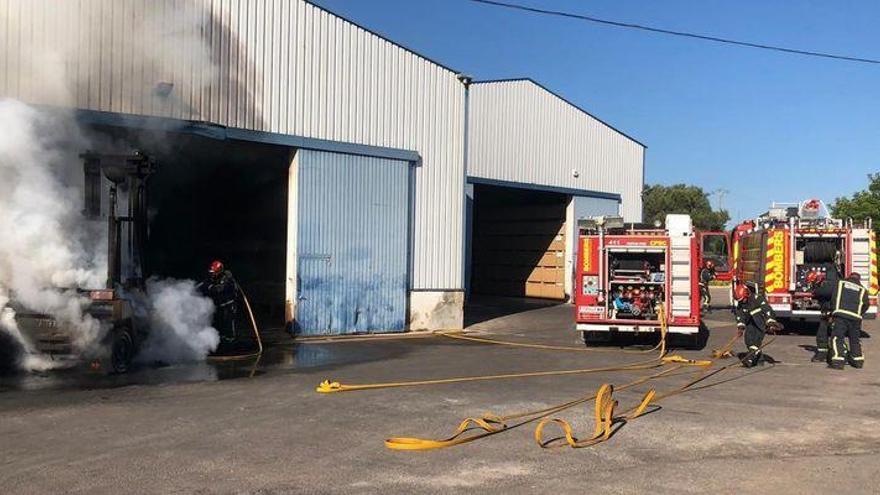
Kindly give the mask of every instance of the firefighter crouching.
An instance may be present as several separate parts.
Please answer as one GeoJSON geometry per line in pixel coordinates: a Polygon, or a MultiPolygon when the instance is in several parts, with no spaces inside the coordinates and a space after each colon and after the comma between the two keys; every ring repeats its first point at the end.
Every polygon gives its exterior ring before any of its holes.
{"type": "Polygon", "coordinates": [[[215,260],[210,264],[208,277],[202,282],[197,287],[204,296],[211,298],[215,306],[215,311],[213,325],[220,335],[221,342],[231,342],[235,340],[237,334],[235,324],[237,313],[237,295],[236,284],[231,272],[225,268],[221,261],[215,260]]]}
{"type": "Polygon", "coordinates": [[[711,294],[709,287],[710,282],[716,279],[716,273],[714,261],[706,260],[700,272],[699,279],[699,287],[700,291],[702,308],[707,310],[710,308],[711,300],[711,294]]]}
{"type": "Polygon", "coordinates": [[[852,273],[844,280],[840,280],[833,287],[829,284],[825,284],[816,291],[818,298],[828,297],[830,301],[832,321],[831,325],[830,354],[829,367],[836,369],[843,369],[846,362],[856,368],[863,368],[864,358],[861,347],[860,338],[862,319],[869,306],[867,290],[861,285],[861,276],[857,273],[852,273]]]}
{"type": "Polygon", "coordinates": [[[745,283],[737,283],[734,290],[734,296],[737,302],[734,309],[738,330],[744,334],[744,342],[747,348],[747,355],[742,359],[743,366],[749,368],[761,364],[766,360],[773,359],[764,356],[761,350],[764,337],[767,331],[775,332],[781,330],[782,326],[776,321],[775,314],[763,295],[759,294],[756,285],[750,281],[745,283]]]}

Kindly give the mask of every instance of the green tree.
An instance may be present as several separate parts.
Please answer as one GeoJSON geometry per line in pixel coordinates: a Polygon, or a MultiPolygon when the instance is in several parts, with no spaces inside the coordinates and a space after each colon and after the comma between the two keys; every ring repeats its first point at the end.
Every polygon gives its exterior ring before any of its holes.
{"type": "Polygon", "coordinates": [[[868,174],[869,183],[866,190],[857,192],[848,198],[844,197],[838,198],[835,201],[830,207],[832,216],[836,218],[851,218],[857,222],[861,222],[868,218],[872,218],[875,230],[880,234],[880,173],[868,174]]]}
{"type": "Polygon", "coordinates": [[[657,185],[647,185],[643,192],[643,207],[645,222],[650,223],[657,221],[664,222],[666,214],[687,214],[691,215],[695,227],[701,230],[723,230],[730,218],[729,213],[725,210],[716,211],[712,209],[708,196],[700,187],[683,184],[676,184],[671,186],[657,185]]]}

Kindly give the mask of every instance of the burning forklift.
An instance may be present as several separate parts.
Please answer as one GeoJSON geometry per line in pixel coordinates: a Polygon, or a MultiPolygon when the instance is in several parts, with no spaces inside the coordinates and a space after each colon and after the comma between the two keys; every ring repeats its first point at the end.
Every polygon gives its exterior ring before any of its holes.
{"type": "Polygon", "coordinates": [[[57,360],[93,359],[98,363],[109,360],[109,368],[116,373],[127,373],[140,346],[144,342],[148,329],[137,323],[131,298],[143,293],[144,281],[144,264],[143,255],[148,233],[147,202],[147,181],[156,169],[155,162],[145,154],[136,151],[128,154],[85,153],[80,156],[84,161],[84,215],[90,220],[99,221],[106,215],[108,244],[107,261],[107,279],[104,288],[74,289],[78,296],[87,299],[85,313],[98,321],[104,336],[92,348],[82,349],[75,345],[75,330],[70,322],[61,321],[48,315],[30,311],[13,300],[11,304],[19,330],[33,346],[35,351],[57,360]]]}

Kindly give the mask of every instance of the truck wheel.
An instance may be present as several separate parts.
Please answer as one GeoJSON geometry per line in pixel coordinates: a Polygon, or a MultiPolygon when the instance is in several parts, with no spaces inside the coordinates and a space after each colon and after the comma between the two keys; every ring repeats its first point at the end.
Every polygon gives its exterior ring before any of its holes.
{"type": "Polygon", "coordinates": [[[115,334],[112,345],[111,363],[113,372],[118,373],[125,373],[129,371],[132,363],[135,351],[135,343],[129,328],[121,328],[115,334]]]}

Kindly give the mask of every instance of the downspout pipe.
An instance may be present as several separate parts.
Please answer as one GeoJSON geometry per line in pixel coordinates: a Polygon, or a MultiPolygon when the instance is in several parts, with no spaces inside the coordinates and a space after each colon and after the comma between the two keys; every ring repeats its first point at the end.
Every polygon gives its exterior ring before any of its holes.
{"type": "Polygon", "coordinates": [[[469,271],[471,255],[471,246],[469,240],[471,232],[471,226],[468,221],[467,202],[467,189],[469,142],[469,106],[470,100],[469,89],[473,79],[472,77],[462,73],[458,73],[457,78],[464,88],[463,113],[463,163],[462,216],[462,252],[463,256],[462,261],[461,278],[464,288],[464,297],[466,302],[469,299],[470,291],[469,271]]]}

